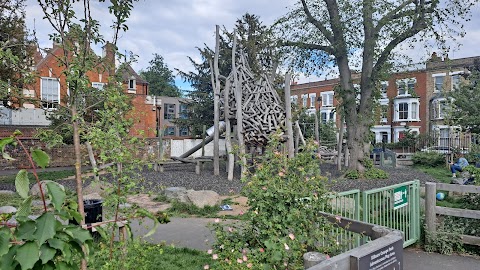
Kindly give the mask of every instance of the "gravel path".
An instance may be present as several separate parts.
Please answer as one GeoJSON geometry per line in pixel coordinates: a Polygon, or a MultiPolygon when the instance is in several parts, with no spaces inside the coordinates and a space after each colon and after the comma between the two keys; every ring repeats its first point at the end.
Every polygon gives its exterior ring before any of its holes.
{"type": "MultiPolygon", "coordinates": [[[[153,169],[144,169],[141,173],[145,179],[140,184],[144,192],[158,192],[167,187],[177,186],[197,190],[213,190],[221,195],[238,194],[244,185],[239,178],[240,172],[236,168],[234,180],[229,181],[223,165],[221,166],[220,175],[215,177],[212,173],[213,169],[213,163],[207,163],[199,176],[195,174],[195,165],[191,164],[171,164],[165,165],[165,171],[162,173],[153,171],[153,169]]],[[[423,184],[426,182],[437,182],[434,178],[411,167],[384,168],[390,175],[389,179],[374,180],[364,179],[350,180],[352,179],[337,179],[340,175],[336,170],[336,164],[325,163],[321,165],[322,175],[326,175],[330,179],[336,179],[330,181],[332,190],[337,191],[344,191],[354,189],[367,190],[418,179],[423,184]]],[[[74,190],[75,186],[74,180],[61,180],[57,181],[69,189],[74,190]]],[[[0,190],[15,190],[14,184],[0,183],[0,190]]],[[[86,179],[84,186],[88,185],[91,179],[86,179]]]]}

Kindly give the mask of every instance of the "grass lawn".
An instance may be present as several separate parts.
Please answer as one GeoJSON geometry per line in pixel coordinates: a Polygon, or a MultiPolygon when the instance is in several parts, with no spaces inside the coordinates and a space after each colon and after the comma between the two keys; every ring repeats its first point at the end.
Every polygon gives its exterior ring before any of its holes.
{"type": "Polygon", "coordinates": [[[8,195],[6,194],[0,194],[0,206],[7,206],[5,205],[13,206],[17,208],[23,201],[23,199],[17,194],[8,195]]]}
{"type": "Polygon", "coordinates": [[[448,168],[447,168],[443,166],[432,167],[426,166],[415,166],[414,168],[427,174],[428,174],[436,179],[440,182],[445,183],[450,183],[451,181],[451,174],[448,168]]]}
{"type": "MultiPolygon", "coordinates": [[[[59,180],[75,175],[75,171],[73,170],[68,170],[64,171],[58,171],[42,172],[38,173],[38,175],[40,180],[59,180]]],[[[0,183],[14,183],[16,175],[8,175],[6,176],[0,176],[0,183]]],[[[34,181],[35,177],[34,177],[33,173],[29,173],[28,176],[30,180],[30,182],[34,181]]]]}
{"type": "Polygon", "coordinates": [[[194,250],[186,248],[177,248],[162,244],[157,244],[141,243],[137,241],[127,243],[126,253],[123,253],[121,247],[117,246],[114,252],[114,260],[110,260],[109,255],[109,249],[107,245],[100,243],[95,249],[94,254],[89,261],[89,269],[107,270],[114,269],[134,269],[138,270],[157,269],[179,270],[198,269],[204,269],[205,264],[212,266],[214,262],[211,256],[207,252],[194,250]]]}

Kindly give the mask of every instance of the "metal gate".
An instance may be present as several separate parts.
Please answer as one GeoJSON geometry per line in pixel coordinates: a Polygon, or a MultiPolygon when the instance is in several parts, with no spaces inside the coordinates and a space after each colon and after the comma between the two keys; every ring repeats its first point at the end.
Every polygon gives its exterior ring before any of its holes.
{"type": "MultiPolygon", "coordinates": [[[[361,192],[358,190],[353,190],[339,193],[332,197],[330,203],[332,210],[332,214],[383,226],[404,232],[404,242],[403,246],[406,247],[416,242],[420,237],[419,185],[419,180],[415,180],[390,186],[361,192]]],[[[346,233],[339,236],[342,238],[351,238],[349,249],[360,245],[359,236],[346,233]]]]}
{"type": "Polygon", "coordinates": [[[416,242],[420,237],[420,220],[419,197],[419,189],[420,183],[416,180],[390,186],[362,192],[362,221],[383,226],[404,232],[404,248],[416,242]]]}

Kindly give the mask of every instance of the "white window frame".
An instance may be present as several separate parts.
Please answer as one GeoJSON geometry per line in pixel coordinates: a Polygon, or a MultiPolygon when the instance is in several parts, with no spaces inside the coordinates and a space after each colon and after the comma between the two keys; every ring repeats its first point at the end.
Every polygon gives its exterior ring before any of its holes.
{"type": "Polygon", "coordinates": [[[376,125],[370,128],[371,132],[375,133],[375,142],[377,143],[381,143],[382,141],[382,133],[386,133],[388,137],[386,143],[391,143],[392,136],[391,135],[391,126],[389,125],[376,125]]]}
{"type": "Polygon", "coordinates": [[[456,86],[458,87],[459,86],[461,81],[461,76],[459,75],[464,74],[464,71],[454,71],[456,72],[452,72],[448,75],[450,75],[450,79],[451,91],[455,91],[454,78],[453,80],[454,76],[458,76],[458,84],[456,86]]]}
{"type": "Polygon", "coordinates": [[[136,93],[136,79],[133,77],[128,80],[127,92],[130,93],[136,93]]]}
{"type": "Polygon", "coordinates": [[[438,98],[432,101],[432,109],[433,107],[432,114],[432,119],[434,119],[439,120],[444,119],[445,116],[444,107],[447,108],[447,99],[445,98],[438,98]],[[443,105],[442,107],[442,103],[444,103],[444,106],[443,105]]]}
{"type": "Polygon", "coordinates": [[[387,81],[382,81],[380,85],[380,88],[381,98],[388,98],[388,90],[389,82],[387,81]]]}
{"type": "Polygon", "coordinates": [[[336,113],[334,108],[328,108],[324,109],[321,109],[320,112],[320,119],[321,123],[325,123],[324,124],[331,121],[335,122],[336,120],[336,113]],[[325,116],[325,117],[322,116],[326,115],[325,116]]]}
{"type": "Polygon", "coordinates": [[[329,91],[321,93],[322,101],[322,107],[333,107],[334,97],[334,91],[329,91]]]}
{"type": "Polygon", "coordinates": [[[310,104],[310,108],[315,108],[316,98],[316,93],[311,93],[309,94],[310,104]]]}
{"type": "Polygon", "coordinates": [[[105,83],[99,82],[92,82],[91,84],[93,88],[95,88],[99,90],[103,90],[105,85],[105,83]]]}
{"type": "Polygon", "coordinates": [[[43,101],[49,102],[46,104],[48,104],[46,108],[51,109],[56,109],[53,107],[49,107],[53,104],[59,104],[60,102],[61,97],[60,96],[60,91],[61,87],[60,84],[60,80],[59,78],[49,77],[41,77],[40,84],[40,99],[43,101]],[[43,94],[44,91],[43,86],[43,80],[49,80],[56,81],[57,83],[57,94],[58,98],[55,102],[55,100],[44,99],[43,94]]]}
{"type": "Polygon", "coordinates": [[[306,108],[307,106],[307,104],[308,94],[303,94],[302,97],[302,108],[306,108]]]}
{"type": "Polygon", "coordinates": [[[419,114],[420,116],[420,102],[419,98],[417,98],[409,97],[411,98],[394,99],[394,109],[395,109],[393,122],[399,122],[416,121],[420,121],[419,114]],[[400,104],[402,104],[404,103],[408,104],[408,108],[406,113],[407,117],[406,119],[402,118],[401,120],[400,117],[400,104]],[[413,106],[417,107],[414,113],[412,113],[412,106],[413,106]]]}
{"type": "Polygon", "coordinates": [[[397,91],[397,96],[403,97],[404,96],[411,96],[411,93],[415,93],[415,86],[417,82],[416,78],[412,78],[397,79],[396,81],[397,91]],[[404,92],[402,93],[400,93],[400,87],[401,85],[404,86],[404,92]],[[409,85],[413,84],[413,89],[410,89],[409,85]]]}
{"type": "Polygon", "coordinates": [[[433,82],[433,92],[436,93],[441,92],[443,90],[443,86],[445,82],[446,73],[439,73],[435,74],[432,74],[433,82]],[[439,77],[443,77],[443,79],[442,86],[440,90],[437,90],[437,89],[436,85],[437,87],[436,78],[439,77]]]}

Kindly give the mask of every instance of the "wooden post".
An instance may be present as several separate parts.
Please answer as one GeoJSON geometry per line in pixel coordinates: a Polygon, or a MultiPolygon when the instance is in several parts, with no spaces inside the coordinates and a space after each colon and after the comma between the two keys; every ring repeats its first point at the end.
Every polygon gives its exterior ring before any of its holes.
{"type": "Polygon", "coordinates": [[[427,182],[425,185],[426,190],[425,197],[425,217],[426,227],[428,232],[435,232],[436,230],[436,214],[435,210],[436,204],[436,183],[427,182]]]}
{"type": "Polygon", "coordinates": [[[215,83],[214,88],[214,148],[213,159],[214,175],[219,175],[219,112],[219,102],[220,93],[219,70],[218,64],[219,52],[219,25],[216,25],[216,40],[214,60],[215,83]]]}
{"type": "Polygon", "coordinates": [[[96,161],[94,156],[93,149],[90,143],[87,141],[85,144],[87,148],[88,152],[88,154],[92,168],[94,172],[94,177],[95,181],[99,181],[98,170],[96,161]]]}
{"type": "Polygon", "coordinates": [[[287,138],[288,136],[287,143],[288,158],[293,158],[295,154],[293,130],[292,121],[291,100],[291,93],[290,88],[291,74],[287,73],[285,77],[285,102],[286,118],[287,138]]]}
{"type": "Polygon", "coordinates": [[[225,86],[224,93],[224,105],[225,129],[225,137],[227,156],[227,162],[226,169],[228,174],[227,179],[231,181],[232,179],[233,181],[234,165],[234,160],[235,158],[233,152],[231,138],[231,125],[229,115],[230,115],[229,98],[231,83],[230,79],[227,79],[225,86]]]}
{"type": "Polygon", "coordinates": [[[246,163],[244,139],[243,130],[243,122],[242,99],[243,94],[242,91],[242,81],[241,83],[242,78],[238,78],[236,64],[236,51],[237,39],[236,32],[234,32],[234,38],[232,52],[232,72],[234,76],[234,83],[236,106],[237,131],[237,136],[238,140],[239,150],[242,162],[241,171],[241,175],[244,176],[246,172],[246,163]]]}
{"type": "Polygon", "coordinates": [[[205,146],[206,142],[205,144],[206,130],[206,125],[203,125],[202,136],[202,157],[206,156],[205,155],[205,146]]]}
{"type": "Polygon", "coordinates": [[[301,141],[304,146],[306,145],[306,141],[305,140],[298,121],[299,120],[295,121],[295,123],[298,133],[299,137],[301,141]]]}

